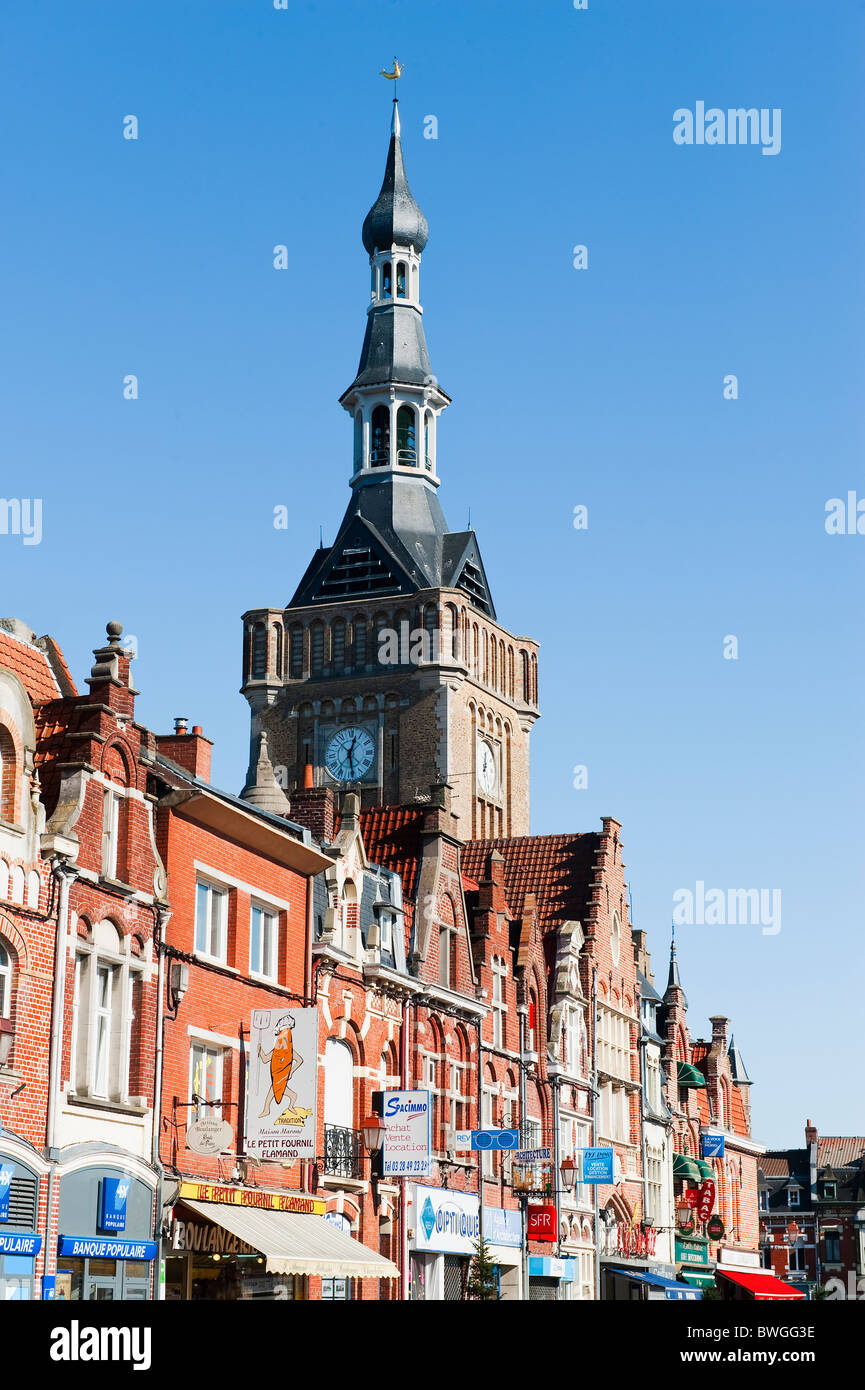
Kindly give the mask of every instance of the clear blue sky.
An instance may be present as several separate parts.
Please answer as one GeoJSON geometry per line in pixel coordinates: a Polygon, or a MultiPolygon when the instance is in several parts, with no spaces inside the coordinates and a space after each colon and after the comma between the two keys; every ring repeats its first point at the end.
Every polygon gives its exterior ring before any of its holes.
{"type": "Polygon", "coordinates": [[[236,791],[246,771],[248,717],[239,694],[242,611],[288,601],[323,528],[331,538],[347,502],[352,428],[336,401],[356,370],[369,283],[359,228],[383,175],[392,93],[376,72],[400,55],[404,144],[411,185],[431,224],[421,283],[433,368],[454,400],[439,429],[440,498],[455,529],[472,513],[501,621],[541,640],[541,718],[533,737],[533,829],[594,830],[602,813],[621,819],[637,926],[647,929],[663,983],[674,891],[685,886],[782,889],[782,932],[768,937],[756,926],[688,926],[678,935],[693,1034],[705,1035],[709,1013],[728,1013],[753,1079],[755,1136],[770,1144],[800,1143],[806,1116],[825,1133],[865,1132],[860,1082],[863,957],[862,537],[825,534],[825,501],[865,487],[863,472],[863,3],[590,0],[587,12],[559,3],[302,3],[275,12],[271,0],[152,0],[146,4],[11,0],[4,10],[1,382],[3,495],[44,499],[42,545],[0,536],[0,609],[57,636],[79,681],[110,617],[138,636],[139,717],[160,731],[183,713],[216,740],[214,779],[236,791]],[[696,104],[782,108],[782,151],[673,144],[673,111],[696,104]],[[287,244],[296,269],[272,269],[274,244],[287,244]],[[125,374],[140,377],[140,400],[122,400],[125,374]],[[290,507],[289,531],[272,529],[273,506],[290,507]],[[724,374],[739,376],[739,400],[722,399],[724,374]],[[138,142],[121,138],[126,114],[140,119],[138,142]],[[589,246],[589,269],[572,268],[574,244],[589,246]],[[725,635],[739,637],[739,661],[722,659],[725,635]],[[572,529],[577,503],[589,506],[589,530],[572,529]],[[438,116],[439,140],[422,138],[425,115],[438,116]],[[589,788],[573,790],[574,765],[588,766],[589,788]]]}

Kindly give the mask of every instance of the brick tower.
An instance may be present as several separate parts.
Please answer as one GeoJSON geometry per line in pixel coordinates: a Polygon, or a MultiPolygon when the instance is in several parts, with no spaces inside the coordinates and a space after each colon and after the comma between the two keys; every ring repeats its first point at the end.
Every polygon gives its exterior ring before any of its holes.
{"type": "Polygon", "coordinates": [[[440,415],[451,401],[431,371],[420,301],[420,265],[428,234],[427,221],[411,194],[404,167],[396,99],[384,181],[361,231],[371,270],[371,293],[360,365],[340,402],[353,421],[351,499],[332,545],[318,548],[288,606],[253,609],[244,614],[243,692],[251,707],[250,769],[244,796],[257,787],[261,736],[264,731],[277,780],[288,792],[309,783],[358,792],[363,806],[411,802],[436,783],[448,782],[463,838],[521,835],[529,830],[529,735],[537,715],[537,643],[509,632],[498,621],[474,531],[449,531],[439,500],[437,432],[440,415]]]}

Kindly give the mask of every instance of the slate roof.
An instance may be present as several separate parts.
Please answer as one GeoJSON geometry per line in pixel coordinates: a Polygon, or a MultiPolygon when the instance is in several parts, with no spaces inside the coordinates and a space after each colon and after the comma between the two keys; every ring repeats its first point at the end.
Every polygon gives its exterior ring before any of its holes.
{"type": "Polygon", "coordinates": [[[426,245],[428,238],[428,222],[411,194],[406,175],[401,144],[398,102],[395,97],[394,102],[392,127],[384,177],[378,197],[364,220],[362,231],[363,245],[371,256],[376,249],[389,249],[391,245],[412,246],[420,254],[426,245]]]}

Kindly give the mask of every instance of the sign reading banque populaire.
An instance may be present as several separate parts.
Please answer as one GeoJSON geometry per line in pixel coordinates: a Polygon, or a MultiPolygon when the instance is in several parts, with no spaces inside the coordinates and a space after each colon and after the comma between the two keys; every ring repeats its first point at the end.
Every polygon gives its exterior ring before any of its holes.
{"type": "Polygon", "coordinates": [[[253,1010],[251,1018],[248,1096],[246,1126],[247,1150],[262,1160],[279,1161],[316,1158],[316,1113],[318,1012],[316,1008],[292,1009],[284,1007],[268,1010],[253,1010]]]}
{"type": "Polygon", "coordinates": [[[431,1157],[430,1096],[429,1091],[385,1091],[383,1101],[383,1123],[385,1127],[383,1150],[383,1171],[385,1175],[425,1176],[429,1174],[431,1157]]]}

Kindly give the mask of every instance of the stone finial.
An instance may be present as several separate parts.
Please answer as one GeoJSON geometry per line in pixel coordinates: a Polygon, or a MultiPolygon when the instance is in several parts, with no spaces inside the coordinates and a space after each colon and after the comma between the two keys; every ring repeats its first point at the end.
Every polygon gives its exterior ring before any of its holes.
{"type": "Polygon", "coordinates": [[[279,815],[288,816],[290,812],[290,803],[283,789],[278,785],[269,756],[267,733],[263,729],[259,738],[259,750],[253,776],[253,768],[241,793],[241,798],[263,810],[279,815]]]}

